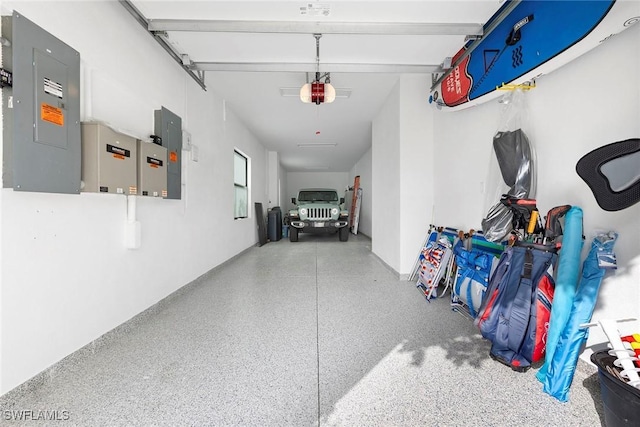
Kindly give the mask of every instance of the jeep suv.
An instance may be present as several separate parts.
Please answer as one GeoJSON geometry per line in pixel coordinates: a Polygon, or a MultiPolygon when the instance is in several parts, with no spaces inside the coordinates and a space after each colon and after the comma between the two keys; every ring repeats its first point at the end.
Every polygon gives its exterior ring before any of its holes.
{"type": "Polygon", "coordinates": [[[298,242],[298,233],[302,232],[313,233],[338,233],[340,241],[347,241],[349,236],[348,217],[348,210],[341,208],[344,203],[344,198],[339,198],[336,190],[332,189],[318,188],[312,189],[303,189],[299,191],[297,200],[292,197],[292,202],[296,207],[289,211],[289,220],[290,224],[289,233],[290,242],[298,242]]]}

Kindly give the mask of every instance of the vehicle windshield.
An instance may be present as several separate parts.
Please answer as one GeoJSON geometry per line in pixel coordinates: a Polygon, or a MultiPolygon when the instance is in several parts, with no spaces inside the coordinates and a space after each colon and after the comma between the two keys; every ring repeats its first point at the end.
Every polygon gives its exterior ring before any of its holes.
{"type": "Polygon", "coordinates": [[[333,191],[300,191],[299,195],[298,200],[302,202],[333,202],[338,201],[338,197],[337,192],[333,191]]]}

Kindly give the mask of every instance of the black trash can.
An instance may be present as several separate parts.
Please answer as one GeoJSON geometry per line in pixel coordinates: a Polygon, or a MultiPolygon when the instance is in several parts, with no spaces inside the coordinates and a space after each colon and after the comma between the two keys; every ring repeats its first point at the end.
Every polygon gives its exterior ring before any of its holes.
{"type": "Polygon", "coordinates": [[[613,361],[617,358],[608,354],[608,350],[605,350],[591,354],[591,361],[597,365],[601,391],[605,414],[605,422],[607,427],[630,426],[636,426],[640,425],[640,390],[627,384],[607,371],[607,367],[614,367],[613,361]]]}
{"type": "Polygon", "coordinates": [[[279,206],[276,206],[271,209],[276,212],[276,233],[281,239],[282,235],[282,232],[283,220],[281,208],[279,206]]]}
{"type": "Polygon", "coordinates": [[[277,241],[281,240],[282,236],[282,218],[281,211],[279,207],[274,207],[268,214],[268,236],[269,240],[273,241],[277,241]]]}

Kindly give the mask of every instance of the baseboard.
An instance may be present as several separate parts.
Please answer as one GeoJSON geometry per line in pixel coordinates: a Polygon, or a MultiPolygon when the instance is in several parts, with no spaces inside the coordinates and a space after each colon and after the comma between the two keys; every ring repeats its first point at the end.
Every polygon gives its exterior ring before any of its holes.
{"type": "Polygon", "coordinates": [[[384,267],[398,278],[398,280],[407,280],[408,276],[409,275],[402,275],[392,267],[376,254],[373,252],[371,252],[372,254],[384,267]],[[403,279],[402,278],[403,276],[407,276],[403,279]]]}

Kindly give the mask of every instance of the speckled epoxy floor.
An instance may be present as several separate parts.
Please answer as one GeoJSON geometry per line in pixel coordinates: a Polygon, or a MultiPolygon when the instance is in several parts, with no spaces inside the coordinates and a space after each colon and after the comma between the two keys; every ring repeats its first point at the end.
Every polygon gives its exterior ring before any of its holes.
{"type": "Polygon", "coordinates": [[[370,251],[370,239],[352,235],[347,243],[338,242],[337,237],[302,235],[298,244],[284,240],[248,250],[105,338],[99,345],[92,344],[48,371],[38,383],[0,397],[0,425],[161,426],[413,426],[417,425],[468,426],[602,426],[598,378],[594,370],[580,369],[575,376],[569,403],[560,403],[543,393],[534,368],[521,375],[488,358],[489,343],[482,340],[471,321],[450,310],[447,297],[427,303],[412,283],[399,280],[370,251]],[[9,421],[5,411],[67,410],[67,421],[9,421]]]}

